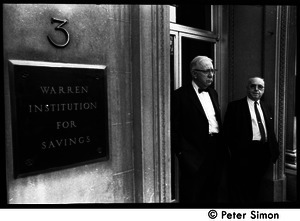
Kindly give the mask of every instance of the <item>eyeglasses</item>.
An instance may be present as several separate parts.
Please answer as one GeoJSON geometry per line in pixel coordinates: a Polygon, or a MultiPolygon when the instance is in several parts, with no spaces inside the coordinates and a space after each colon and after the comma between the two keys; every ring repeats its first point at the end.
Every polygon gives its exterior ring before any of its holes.
{"type": "Polygon", "coordinates": [[[263,90],[264,88],[264,86],[259,84],[250,84],[250,86],[249,87],[254,90],[257,88],[259,89],[257,90],[263,90]]]}
{"type": "Polygon", "coordinates": [[[206,75],[210,74],[208,73],[216,74],[217,69],[205,69],[207,70],[194,69],[193,71],[197,72],[201,72],[205,74],[206,75]]]}

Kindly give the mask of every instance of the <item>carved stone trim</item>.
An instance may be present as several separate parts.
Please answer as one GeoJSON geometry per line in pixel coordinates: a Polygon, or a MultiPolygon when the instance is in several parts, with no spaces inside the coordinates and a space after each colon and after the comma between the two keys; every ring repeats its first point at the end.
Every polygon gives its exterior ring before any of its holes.
{"type": "Polygon", "coordinates": [[[277,117],[275,118],[277,122],[275,122],[275,127],[277,130],[279,147],[281,153],[278,160],[277,164],[276,169],[275,179],[284,179],[284,163],[285,141],[285,127],[286,121],[285,123],[286,101],[286,94],[285,92],[287,88],[286,63],[286,40],[287,6],[279,6],[278,8],[279,18],[279,22],[277,28],[278,39],[276,47],[277,47],[276,64],[277,67],[276,70],[277,81],[276,86],[276,94],[275,99],[277,99],[276,106],[275,108],[277,117]]]}
{"type": "Polygon", "coordinates": [[[171,198],[171,180],[170,150],[170,78],[170,48],[169,50],[170,45],[169,38],[170,34],[169,21],[169,6],[155,6],[154,12],[156,24],[153,24],[156,31],[156,45],[153,43],[153,50],[156,54],[156,61],[153,62],[153,69],[157,70],[153,73],[156,73],[155,81],[152,82],[156,90],[154,100],[155,105],[154,113],[156,113],[154,120],[156,121],[155,134],[157,142],[157,165],[155,166],[157,175],[155,178],[155,183],[159,186],[156,186],[159,194],[156,198],[156,202],[170,202],[171,198]]]}
{"type": "Polygon", "coordinates": [[[170,34],[169,23],[169,9],[167,5],[145,6],[140,6],[136,5],[132,7],[132,42],[133,60],[132,64],[133,76],[132,82],[133,86],[132,94],[133,98],[133,109],[134,133],[133,137],[134,149],[135,179],[135,201],[139,203],[158,202],[170,202],[171,198],[171,175],[170,149],[170,69],[169,65],[170,61],[169,49],[170,45],[169,39],[170,34]]]}
{"type": "Polygon", "coordinates": [[[234,88],[234,27],[234,7],[236,6],[229,6],[229,64],[228,83],[228,100],[231,101],[233,100],[234,88]]]}
{"type": "Polygon", "coordinates": [[[171,200],[170,193],[170,186],[171,181],[170,176],[170,161],[168,160],[170,157],[170,121],[166,120],[170,118],[170,94],[169,90],[170,86],[169,84],[170,80],[170,68],[168,64],[170,63],[169,46],[170,45],[168,41],[169,37],[169,20],[168,22],[169,14],[169,10],[168,6],[159,6],[159,18],[158,20],[159,24],[159,28],[158,32],[159,36],[159,44],[158,52],[159,50],[158,63],[159,61],[158,69],[159,69],[158,73],[160,81],[158,83],[160,87],[159,94],[159,115],[160,119],[159,128],[160,132],[159,134],[160,140],[159,144],[160,148],[161,163],[161,176],[160,174],[161,180],[160,184],[161,192],[161,202],[167,202],[171,200]]]}

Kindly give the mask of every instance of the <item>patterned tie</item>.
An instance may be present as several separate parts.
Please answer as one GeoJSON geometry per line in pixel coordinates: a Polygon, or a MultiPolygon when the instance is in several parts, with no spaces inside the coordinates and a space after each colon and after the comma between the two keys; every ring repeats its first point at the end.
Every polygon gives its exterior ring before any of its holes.
{"type": "Polygon", "coordinates": [[[255,102],[255,106],[254,104],[255,109],[255,113],[256,115],[259,128],[259,129],[261,136],[261,141],[264,142],[266,141],[265,135],[265,131],[261,120],[261,117],[258,110],[257,105],[258,104],[256,100],[255,102]]]}

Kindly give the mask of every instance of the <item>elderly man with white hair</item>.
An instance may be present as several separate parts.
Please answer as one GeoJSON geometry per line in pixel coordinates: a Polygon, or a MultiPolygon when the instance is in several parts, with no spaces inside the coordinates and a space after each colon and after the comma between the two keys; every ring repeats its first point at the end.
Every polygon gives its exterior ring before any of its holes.
{"type": "Polygon", "coordinates": [[[172,151],[178,156],[179,164],[179,203],[214,203],[220,201],[220,187],[225,161],[228,156],[228,152],[224,146],[223,137],[223,132],[217,92],[212,86],[213,78],[216,73],[211,59],[205,56],[197,56],[190,62],[190,73],[192,77],[192,82],[174,91],[171,102],[171,115],[172,141],[171,139],[172,151]]]}

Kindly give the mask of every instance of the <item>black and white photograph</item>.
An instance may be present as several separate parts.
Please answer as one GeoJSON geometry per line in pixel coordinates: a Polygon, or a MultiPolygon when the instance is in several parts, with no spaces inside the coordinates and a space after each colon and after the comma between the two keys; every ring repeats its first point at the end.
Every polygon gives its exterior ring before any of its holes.
{"type": "Polygon", "coordinates": [[[299,196],[297,180],[297,94],[299,81],[297,75],[297,6],[292,4],[211,4],[131,4],[58,4],[50,3],[2,3],[3,73],[1,85],[3,110],[1,120],[2,130],[0,208],[121,208],[210,209],[207,219],[276,219],[283,220],[280,211],[239,211],[217,210],[223,208],[295,208],[299,208],[299,196]]]}

